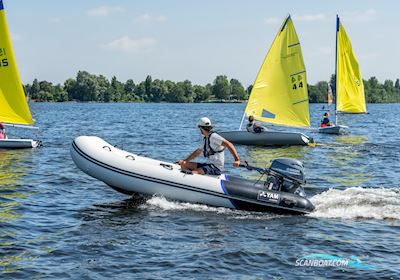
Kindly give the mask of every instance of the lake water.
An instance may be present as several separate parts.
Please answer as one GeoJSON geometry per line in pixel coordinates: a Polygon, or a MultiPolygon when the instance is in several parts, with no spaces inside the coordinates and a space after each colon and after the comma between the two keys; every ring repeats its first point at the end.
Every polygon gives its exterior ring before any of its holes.
{"type": "MultiPolygon", "coordinates": [[[[237,129],[241,120],[244,104],[57,104],[33,103],[31,109],[41,131],[40,137],[45,146],[38,149],[14,151],[0,150],[0,279],[270,279],[400,279],[400,132],[400,105],[368,105],[369,115],[340,115],[340,123],[351,127],[351,134],[340,136],[323,135],[311,130],[305,132],[319,143],[314,147],[263,148],[236,145],[240,157],[258,166],[265,166],[273,159],[279,157],[293,157],[302,161],[306,167],[307,185],[306,190],[316,207],[315,213],[303,216],[286,216],[232,210],[171,201],[161,197],[155,197],[138,206],[130,206],[123,203],[126,197],[80,171],[71,160],[69,151],[72,140],[78,135],[96,135],[123,149],[162,160],[171,161],[184,158],[197,147],[201,137],[195,123],[201,116],[209,116],[217,129],[237,129]],[[296,266],[296,261],[311,254],[330,255],[353,261],[353,266],[335,267],[296,266]]],[[[226,171],[255,179],[257,174],[231,167],[232,157],[226,152],[226,171]]],[[[312,122],[315,127],[323,113],[321,104],[311,104],[312,122]]]]}

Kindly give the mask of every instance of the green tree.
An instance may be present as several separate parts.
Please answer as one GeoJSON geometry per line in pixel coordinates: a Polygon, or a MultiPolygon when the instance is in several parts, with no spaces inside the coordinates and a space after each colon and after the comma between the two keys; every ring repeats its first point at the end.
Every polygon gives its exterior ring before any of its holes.
{"type": "Polygon", "coordinates": [[[133,102],[137,100],[138,99],[135,94],[135,84],[133,80],[132,79],[128,79],[124,85],[124,89],[126,93],[127,102],[128,101],[133,102]]]}
{"type": "Polygon", "coordinates": [[[199,85],[195,85],[193,88],[194,92],[194,102],[200,102],[208,100],[209,96],[210,98],[211,92],[210,87],[204,87],[199,85]]]}
{"type": "Polygon", "coordinates": [[[76,80],[69,78],[64,83],[64,90],[67,92],[68,96],[68,100],[74,100],[77,95],[76,90],[76,80]]]}
{"type": "Polygon", "coordinates": [[[124,85],[119,81],[117,79],[114,75],[111,80],[111,83],[110,90],[112,93],[112,98],[111,100],[115,102],[123,101],[127,101],[125,99],[125,94],[124,85]]]}
{"type": "Polygon", "coordinates": [[[235,99],[239,100],[243,100],[246,99],[246,93],[243,86],[242,85],[237,79],[231,79],[230,82],[231,92],[231,96],[235,99]]]}
{"type": "Polygon", "coordinates": [[[194,92],[192,84],[189,80],[185,80],[183,83],[184,92],[185,98],[185,102],[190,102],[190,103],[194,101],[194,92]]]}
{"type": "Polygon", "coordinates": [[[153,99],[151,90],[152,84],[152,78],[149,74],[146,78],[145,83],[145,93],[144,100],[148,102],[153,100],[151,99],[153,99]]]}
{"type": "Polygon", "coordinates": [[[145,82],[143,81],[137,85],[135,89],[135,94],[139,99],[141,101],[146,101],[145,97],[146,95],[146,89],[145,82]]]}
{"type": "Polygon", "coordinates": [[[165,97],[168,90],[163,81],[158,79],[157,79],[153,81],[151,89],[152,102],[161,102],[165,100],[165,97]]]}
{"type": "Polygon", "coordinates": [[[30,94],[30,98],[35,100],[38,99],[38,94],[40,90],[40,86],[38,80],[36,79],[34,79],[31,89],[30,94]]]}
{"type": "Polygon", "coordinates": [[[230,91],[230,87],[229,82],[226,75],[218,75],[214,81],[212,89],[212,94],[214,95],[216,99],[220,99],[225,100],[229,99],[230,91]]]}
{"type": "Polygon", "coordinates": [[[400,80],[398,79],[396,79],[395,86],[396,89],[400,89],[400,80]]]}

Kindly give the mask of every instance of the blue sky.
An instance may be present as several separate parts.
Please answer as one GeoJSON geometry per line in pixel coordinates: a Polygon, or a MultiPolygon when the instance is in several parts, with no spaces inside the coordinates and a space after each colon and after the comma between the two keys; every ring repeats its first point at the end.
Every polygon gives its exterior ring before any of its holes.
{"type": "Polygon", "coordinates": [[[378,0],[373,1],[347,0],[332,1],[324,0],[283,1],[255,0],[240,1],[216,0],[191,1],[177,0],[141,1],[115,0],[111,1],[81,0],[56,1],[52,0],[3,0],[21,77],[24,83],[31,83],[34,78],[58,83],[75,76],[78,70],[85,70],[111,78],[114,74],[121,82],[131,78],[136,82],[142,81],[149,74],[154,78],[182,81],[188,79],[197,84],[211,83],[217,75],[224,74],[231,78],[236,78],[246,86],[252,84],[263,60],[285,16],[290,13],[301,43],[309,82],[313,84],[318,81],[327,80],[334,71],[335,33],[335,17],[338,12],[350,38],[361,68],[364,80],[374,75],[380,80],[400,78],[400,55],[395,51],[400,50],[400,1],[378,0]]]}

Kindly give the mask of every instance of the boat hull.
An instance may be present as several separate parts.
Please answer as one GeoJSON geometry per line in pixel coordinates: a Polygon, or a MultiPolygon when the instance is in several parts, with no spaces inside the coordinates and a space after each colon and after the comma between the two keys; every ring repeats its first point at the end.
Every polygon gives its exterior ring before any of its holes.
{"type": "Polygon", "coordinates": [[[236,131],[217,132],[223,137],[233,143],[245,145],[268,146],[284,146],[301,145],[306,146],[314,142],[313,139],[301,133],[290,132],[270,131],[266,131],[259,133],[253,133],[245,131],[236,131]]]}
{"type": "Polygon", "coordinates": [[[98,137],[80,136],[74,140],[71,149],[71,156],[77,167],[89,175],[105,183],[114,189],[125,194],[132,194],[137,193],[147,195],[161,195],[170,199],[194,203],[199,203],[214,206],[245,210],[300,214],[311,212],[314,208],[309,200],[300,196],[288,193],[265,190],[261,184],[251,181],[224,175],[216,176],[198,175],[183,171],[178,165],[139,156],[116,148],[98,137]],[[279,197],[278,200],[268,201],[266,192],[272,197],[279,197]],[[291,204],[287,201],[296,202],[291,204]]]}
{"type": "Polygon", "coordinates": [[[345,133],[345,131],[348,127],[347,126],[337,125],[337,126],[319,127],[318,130],[319,133],[331,134],[335,134],[337,135],[345,133]]]}
{"type": "Polygon", "coordinates": [[[0,139],[0,149],[15,149],[34,148],[40,146],[40,141],[36,140],[28,139],[0,139]]]}

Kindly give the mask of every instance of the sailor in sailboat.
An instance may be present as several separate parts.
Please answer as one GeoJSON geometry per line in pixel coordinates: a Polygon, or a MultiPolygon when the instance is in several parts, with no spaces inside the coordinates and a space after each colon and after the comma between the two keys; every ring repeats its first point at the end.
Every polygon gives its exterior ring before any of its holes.
{"type": "Polygon", "coordinates": [[[261,125],[257,122],[255,120],[253,116],[249,116],[248,121],[249,121],[247,125],[246,124],[246,129],[248,132],[259,133],[263,132],[266,128],[261,125]]]}
{"type": "Polygon", "coordinates": [[[204,136],[201,145],[184,160],[178,160],[177,163],[181,165],[182,169],[186,169],[190,170],[194,173],[204,175],[204,174],[213,175],[219,175],[223,172],[224,168],[224,151],[227,147],[234,159],[233,166],[238,167],[240,164],[240,159],[236,150],[232,143],[228,141],[215,132],[212,131],[212,125],[210,119],[206,117],[202,117],[198,122],[198,126],[201,132],[204,136]],[[201,163],[194,162],[190,161],[193,160],[200,155],[201,153],[207,159],[206,163],[201,163]]]}
{"type": "Polygon", "coordinates": [[[323,117],[322,117],[320,126],[321,128],[326,127],[332,126],[332,124],[329,119],[329,113],[327,112],[325,112],[323,117]]]}
{"type": "Polygon", "coordinates": [[[30,129],[38,129],[37,127],[33,127],[34,122],[26,99],[24,90],[20,79],[9,33],[3,4],[2,0],[0,0],[0,121],[3,122],[0,134],[0,149],[33,148],[40,145],[40,141],[31,139],[11,139],[6,136],[4,128],[5,125],[30,129]]]}
{"type": "Polygon", "coordinates": [[[0,123],[0,139],[6,139],[8,138],[6,133],[5,128],[1,122],[0,123]]]}

